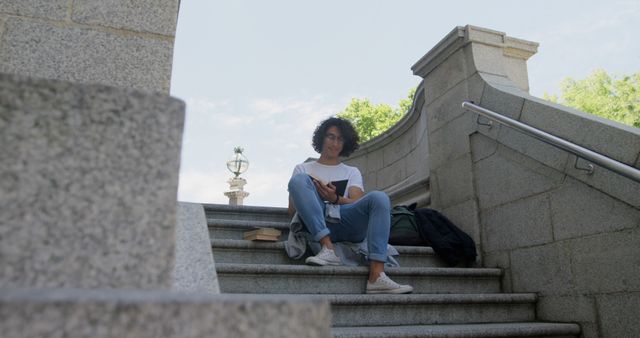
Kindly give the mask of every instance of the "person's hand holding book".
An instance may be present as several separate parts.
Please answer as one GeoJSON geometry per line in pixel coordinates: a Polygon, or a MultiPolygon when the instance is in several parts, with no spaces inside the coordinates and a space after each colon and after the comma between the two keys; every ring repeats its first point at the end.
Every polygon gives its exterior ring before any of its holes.
{"type": "Polygon", "coordinates": [[[313,179],[314,184],[318,192],[322,199],[330,202],[334,204],[337,204],[339,200],[339,195],[336,191],[336,187],[330,182],[325,185],[318,180],[313,179]]]}

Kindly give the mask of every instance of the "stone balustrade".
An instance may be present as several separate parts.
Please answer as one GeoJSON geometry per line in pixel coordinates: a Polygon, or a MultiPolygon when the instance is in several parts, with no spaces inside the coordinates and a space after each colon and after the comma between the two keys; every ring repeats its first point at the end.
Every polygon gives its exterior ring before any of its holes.
{"type": "MultiPolygon", "coordinates": [[[[407,168],[425,166],[428,173],[420,175],[429,179],[431,207],[440,210],[476,240],[483,266],[504,268],[503,289],[512,292],[537,292],[540,296],[537,313],[542,320],[579,322],[585,337],[625,337],[637,335],[640,331],[635,309],[640,307],[640,196],[639,183],[597,166],[593,175],[577,168],[585,164],[576,161],[576,156],[501,125],[488,126],[474,114],[461,108],[462,101],[469,101],[595,151],[626,164],[640,168],[640,130],[533,97],[528,94],[527,59],[537,51],[536,43],[508,37],[505,33],[472,26],[456,28],[413,66],[414,73],[421,76],[424,101],[419,118],[408,116],[400,124],[414,118],[413,125],[396,126],[382,137],[364,145],[352,162],[362,167],[370,185],[380,189],[402,191],[412,177],[407,168]],[[426,134],[417,153],[407,154],[406,131],[415,129],[414,135],[426,134]]],[[[396,200],[411,199],[400,195],[396,200]]]]}

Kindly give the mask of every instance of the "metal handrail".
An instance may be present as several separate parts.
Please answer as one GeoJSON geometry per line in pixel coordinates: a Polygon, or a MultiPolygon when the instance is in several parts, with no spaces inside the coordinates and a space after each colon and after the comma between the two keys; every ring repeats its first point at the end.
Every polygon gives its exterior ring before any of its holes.
{"type": "Polygon", "coordinates": [[[505,125],[523,132],[544,142],[572,153],[579,157],[603,167],[635,181],[640,183],[640,170],[578,145],[530,126],[477,105],[471,102],[466,101],[461,104],[463,108],[469,110],[505,125]]]}

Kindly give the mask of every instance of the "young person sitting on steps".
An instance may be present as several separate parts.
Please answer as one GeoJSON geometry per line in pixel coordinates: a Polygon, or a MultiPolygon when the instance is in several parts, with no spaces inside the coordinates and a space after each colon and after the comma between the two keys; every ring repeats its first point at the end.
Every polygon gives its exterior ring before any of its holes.
{"type": "Polygon", "coordinates": [[[315,240],[320,242],[322,249],[318,254],[307,258],[306,263],[312,265],[342,265],[341,260],[335,253],[333,243],[341,241],[362,242],[366,237],[368,246],[369,274],[366,289],[366,293],[409,293],[414,290],[411,286],[397,284],[384,273],[384,263],[387,259],[387,246],[390,228],[390,200],[384,192],[374,191],[365,194],[361,173],[357,168],[341,163],[340,157],[348,157],[358,148],[358,135],[351,123],[343,119],[332,117],[320,123],[315,130],[312,141],[313,147],[320,155],[319,160],[296,165],[288,185],[289,195],[289,215],[297,213],[315,240]],[[339,223],[325,222],[325,209],[332,206],[327,204],[339,205],[339,223]],[[324,184],[320,182],[335,182],[347,179],[346,188],[342,197],[336,190],[332,183],[324,184]]]}

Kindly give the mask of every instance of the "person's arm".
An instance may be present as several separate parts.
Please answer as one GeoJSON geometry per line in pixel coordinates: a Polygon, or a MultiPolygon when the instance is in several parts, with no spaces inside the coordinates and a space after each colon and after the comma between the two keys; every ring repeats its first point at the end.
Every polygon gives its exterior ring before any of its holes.
{"type": "Polygon", "coordinates": [[[363,195],[364,197],[364,192],[359,187],[355,187],[353,186],[349,188],[349,195],[348,193],[349,198],[342,196],[339,197],[337,205],[338,204],[340,205],[345,204],[350,204],[355,202],[361,198],[363,195]]]}

